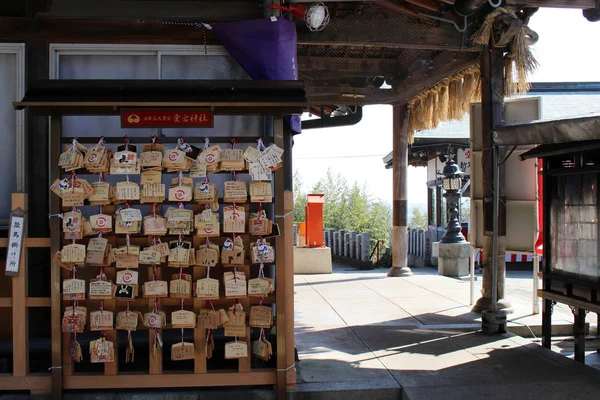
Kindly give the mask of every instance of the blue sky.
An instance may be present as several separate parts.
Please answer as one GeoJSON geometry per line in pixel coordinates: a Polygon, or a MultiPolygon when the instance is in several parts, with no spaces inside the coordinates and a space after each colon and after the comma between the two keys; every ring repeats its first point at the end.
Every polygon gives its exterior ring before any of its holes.
{"type": "MultiPolygon", "coordinates": [[[[392,172],[384,168],[382,157],[392,149],[392,110],[390,106],[369,106],[364,108],[364,115],[361,123],[350,127],[309,130],[295,137],[293,157],[293,167],[302,173],[305,189],[310,189],[326,172],[329,167],[336,173],[340,173],[350,182],[365,183],[372,196],[391,203],[392,195],[392,172]]],[[[582,15],[581,10],[557,9],[541,9],[531,18],[530,27],[539,34],[540,38],[533,50],[540,64],[539,68],[529,79],[533,82],[584,81],[600,81],[600,54],[593,39],[600,37],[600,23],[590,23],[582,15]]],[[[409,203],[426,203],[426,168],[409,168],[409,203]]]]}

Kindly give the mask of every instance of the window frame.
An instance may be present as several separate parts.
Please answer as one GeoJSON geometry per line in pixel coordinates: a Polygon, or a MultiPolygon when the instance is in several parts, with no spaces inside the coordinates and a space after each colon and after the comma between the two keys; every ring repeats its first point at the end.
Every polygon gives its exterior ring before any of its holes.
{"type": "MultiPolygon", "coordinates": [[[[16,173],[16,192],[26,192],[27,186],[27,176],[26,147],[27,141],[25,129],[25,112],[21,110],[15,111],[16,115],[16,119],[15,124],[16,128],[15,132],[16,138],[16,163],[15,167],[16,173]]],[[[16,89],[16,96],[15,101],[20,101],[25,95],[25,43],[0,43],[0,54],[11,54],[15,55],[16,69],[15,79],[16,89]]],[[[0,219],[0,229],[7,229],[9,220],[7,219],[0,219]]]]}
{"type": "Polygon", "coordinates": [[[162,45],[140,44],[87,44],[51,43],[49,49],[50,50],[49,75],[50,79],[59,79],[60,56],[79,55],[102,56],[117,56],[121,55],[126,56],[155,56],[157,64],[157,79],[162,79],[162,56],[231,56],[222,45],[209,45],[201,47],[197,45],[162,45]]]}

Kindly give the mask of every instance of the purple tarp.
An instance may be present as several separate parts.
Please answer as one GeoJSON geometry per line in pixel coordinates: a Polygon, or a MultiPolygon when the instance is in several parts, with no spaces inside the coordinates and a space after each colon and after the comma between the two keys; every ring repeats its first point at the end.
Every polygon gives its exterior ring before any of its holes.
{"type": "MultiPolygon", "coordinates": [[[[253,80],[298,80],[297,63],[297,37],[295,23],[281,17],[276,19],[266,18],[253,20],[228,22],[213,25],[212,31],[215,36],[253,80]]],[[[301,121],[300,116],[286,117],[293,132],[301,133],[301,121]]]]}

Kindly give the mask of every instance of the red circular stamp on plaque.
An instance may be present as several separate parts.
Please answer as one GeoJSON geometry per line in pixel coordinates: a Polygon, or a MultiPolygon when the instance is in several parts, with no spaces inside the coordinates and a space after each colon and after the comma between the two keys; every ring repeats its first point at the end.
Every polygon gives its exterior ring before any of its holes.
{"type": "Polygon", "coordinates": [[[102,227],[106,226],[107,221],[105,217],[99,217],[96,221],[97,226],[102,227]]]}
{"type": "Polygon", "coordinates": [[[133,281],[133,275],[130,273],[125,273],[123,276],[123,281],[127,283],[129,283],[133,281]]]}
{"type": "Polygon", "coordinates": [[[216,161],[216,157],[215,154],[211,153],[208,153],[205,158],[207,164],[211,164],[215,162],[216,161]]]}
{"type": "Polygon", "coordinates": [[[174,151],[169,154],[169,158],[171,161],[175,161],[179,159],[180,158],[180,154],[178,152],[174,151]]]}
{"type": "Polygon", "coordinates": [[[177,200],[183,200],[185,197],[185,191],[181,190],[177,190],[175,193],[175,196],[177,200]]]}

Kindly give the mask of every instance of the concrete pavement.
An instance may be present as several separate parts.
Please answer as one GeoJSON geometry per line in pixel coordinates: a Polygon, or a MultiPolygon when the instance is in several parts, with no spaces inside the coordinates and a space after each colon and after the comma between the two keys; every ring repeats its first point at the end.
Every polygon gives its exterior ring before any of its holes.
{"type": "MultiPolygon", "coordinates": [[[[433,399],[511,399],[562,398],[572,389],[568,396],[572,399],[596,399],[600,390],[600,372],[543,348],[530,340],[512,334],[489,336],[479,333],[480,317],[469,310],[469,282],[438,276],[433,268],[414,269],[415,276],[406,278],[389,278],[385,276],[386,270],[359,271],[336,264],[332,275],[299,275],[295,277],[295,298],[296,344],[300,359],[298,371],[299,388],[334,385],[340,388],[359,385],[366,389],[371,384],[380,391],[376,398],[433,399]]],[[[526,272],[508,280],[507,291],[515,305],[515,313],[510,318],[522,324],[533,324],[538,316],[531,316],[531,292],[527,293],[526,272]]],[[[572,322],[569,308],[556,307],[554,321],[572,322]]],[[[590,351],[590,357],[595,357],[595,352],[590,351]]]]}

